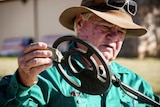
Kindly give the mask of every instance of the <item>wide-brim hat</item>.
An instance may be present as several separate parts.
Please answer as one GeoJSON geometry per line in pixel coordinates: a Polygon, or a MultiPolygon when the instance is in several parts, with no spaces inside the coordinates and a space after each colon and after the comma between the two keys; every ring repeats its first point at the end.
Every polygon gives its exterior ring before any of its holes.
{"type": "Polygon", "coordinates": [[[71,30],[74,30],[74,23],[75,17],[79,14],[84,13],[91,12],[98,16],[106,21],[107,21],[122,28],[127,29],[127,33],[126,36],[139,36],[143,35],[148,31],[145,28],[133,22],[133,21],[132,17],[128,14],[124,12],[117,10],[112,10],[102,11],[104,12],[100,11],[99,11],[83,6],[80,6],[76,7],[71,7],[62,12],[62,13],[59,18],[60,23],[65,27],[71,30]]]}

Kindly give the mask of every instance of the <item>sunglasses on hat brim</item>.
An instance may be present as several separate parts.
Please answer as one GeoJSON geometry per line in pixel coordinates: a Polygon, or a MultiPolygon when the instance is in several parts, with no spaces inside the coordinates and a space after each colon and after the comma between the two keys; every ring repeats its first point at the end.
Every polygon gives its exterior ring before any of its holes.
{"type": "Polygon", "coordinates": [[[131,0],[105,0],[107,5],[108,6],[121,10],[126,11],[130,14],[134,16],[136,14],[137,10],[137,3],[135,1],[131,0]]]}

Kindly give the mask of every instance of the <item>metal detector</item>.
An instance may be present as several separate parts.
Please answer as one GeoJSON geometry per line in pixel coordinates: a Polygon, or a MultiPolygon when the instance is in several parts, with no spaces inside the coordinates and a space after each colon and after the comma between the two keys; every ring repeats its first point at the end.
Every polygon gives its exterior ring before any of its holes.
{"type": "Polygon", "coordinates": [[[97,95],[102,94],[108,91],[110,87],[111,83],[112,84],[117,87],[120,87],[126,94],[135,99],[142,102],[153,105],[157,107],[160,107],[160,104],[152,99],[136,90],[129,86],[125,84],[119,79],[114,75],[111,72],[107,61],[99,50],[94,46],[90,43],[75,36],[64,36],[59,38],[54,42],[53,46],[48,48],[52,51],[54,51],[55,55],[53,55],[53,58],[54,64],[63,78],[73,87],[81,92],[93,95],[97,95]],[[79,44],[84,48],[77,48],[69,49],[62,54],[59,50],[59,46],[64,42],[73,42],[77,44],[79,44]],[[77,60],[78,59],[82,60],[88,63],[87,65],[83,64],[80,64],[85,66],[81,67],[78,63],[83,62],[81,61],[76,62],[72,57],[76,58],[73,56],[78,56],[77,60]],[[136,98],[135,98],[131,95],[132,94],[136,96],[138,97],[136,98]],[[74,78],[79,81],[74,81],[76,80],[71,78],[75,77],[74,78]],[[100,68],[99,64],[102,65],[100,68]],[[98,60],[99,63],[98,64],[97,61],[98,60]],[[131,94],[127,94],[129,93],[127,92],[131,93],[131,94]]]}

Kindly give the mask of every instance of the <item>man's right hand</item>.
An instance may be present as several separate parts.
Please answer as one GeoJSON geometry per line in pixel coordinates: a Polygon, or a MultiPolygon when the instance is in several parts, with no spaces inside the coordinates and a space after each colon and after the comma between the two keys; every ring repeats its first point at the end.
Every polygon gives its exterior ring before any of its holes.
{"type": "Polygon", "coordinates": [[[46,69],[52,66],[53,65],[52,60],[50,57],[52,56],[52,52],[49,50],[47,50],[47,44],[43,42],[36,42],[38,43],[33,43],[26,47],[20,54],[18,58],[18,67],[19,79],[21,83],[25,86],[30,86],[34,85],[37,81],[38,80],[37,78],[38,74],[39,74],[45,70],[46,69]]]}

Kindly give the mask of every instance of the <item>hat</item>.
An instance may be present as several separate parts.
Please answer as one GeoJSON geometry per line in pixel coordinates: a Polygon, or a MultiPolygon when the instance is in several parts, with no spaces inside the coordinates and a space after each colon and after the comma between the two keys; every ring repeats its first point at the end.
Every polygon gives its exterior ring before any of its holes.
{"type": "Polygon", "coordinates": [[[74,22],[75,18],[78,14],[91,12],[108,22],[109,22],[122,28],[127,29],[127,33],[126,36],[139,36],[143,35],[148,31],[145,28],[133,22],[133,20],[131,16],[125,12],[120,11],[115,9],[108,8],[108,9],[104,11],[104,6],[107,7],[104,1],[105,0],[83,0],[81,4],[81,6],[75,7],[71,7],[67,9],[60,15],[59,20],[62,25],[67,28],[71,30],[74,30],[74,22]],[[97,11],[97,7],[100,7],[102,8],[98,8],[98,10],[97,11]]]}

